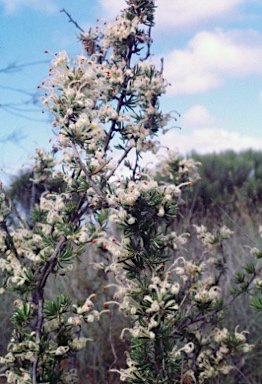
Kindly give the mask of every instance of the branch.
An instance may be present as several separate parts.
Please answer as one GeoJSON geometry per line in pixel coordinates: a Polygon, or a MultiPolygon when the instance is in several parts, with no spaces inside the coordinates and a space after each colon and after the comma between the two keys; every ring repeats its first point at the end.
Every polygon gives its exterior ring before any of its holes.
{"type": "Polygon", "coordinates": [[[24,220],[23,219],[19,213],[17,209],[15,204],[12,201],[13,200],[10,200],[11,202],[11,207],[14,213],[17,217],[19,221],[20,221],[24,228],[28,229],[29,230],[30,228],[27,222],[24,220]]]}
{"type": "Polygon", "coordinates": [[[68,17],[69,18],[69,22],[72,22],[80,31],[84,33],[85,31],[80,27],[76,21],[72,19],[71,15],[70,15],[64,8],[60,10],[60,12],[64,12],[68,17]]]}
{"type": "Polygon", "coordinates": [[[16,258],[19,258],[19,255],[13,241],[13,239],[11,235],[5,222],[2,222],[1,225],[2,228],[5,232],[7,236],[8,240],[10,243],[12,249],[14,253],[16,258]]]}
{"type": "Polygon", "coordinates": [[[91,177],[88,171],[79,154],[77,150],[76,146],[72,141],[72,147],[74,155],[76,160],[79,164],[81,168],[85,174],[86,177],[88,182],[90,185],[100,197],[104,200],[106,200],[106,198],[102,191],[100,189],[91,178],[91,177]]]}
{"type": "Polygon", "coordinates": [[[126,157],[133,147],[131,146],[129,146],[129,147],[125,149],[125,151],[121,157],[118,161],[116,166],[109,174],[106,178],[106,181],[108,181],[114,174],[116,170],[122,162],[126,157]]]}
{"type": "Polygon", "coordinates": [[[132,176],[133,180],[135,180],[135,176],[138,165],[138,161],[139,157],[138,155],[138,151],[136,151],[136,162],[134,167],[132,176]]]}
{"type": "Polygon", "coordinates": [[[161,64],[160,70],[160,74],[162,75],[164,70],[164,60],[163,56],[160,60],[161,64]]]}
{"type": "MultiPolygon", "coordinates": [[[[58,255],[60,251],[65,244],[67,238],[63,236],[58,243],[50,259],[46,264],[41,273],[39,277],[33,294],[37,307],[37,320],[35,329],[36,333],[36,340],[38,343],[41,339],[41,334],[44,318],[43,310],[44,308],[44,288],[47,279],[57,261],[58,255]]],[[[33,363],[32,372],[33,384],[37,384],[37,372],[38,368],[39,358],[38,354],[36,354],[35,359],[33,363]]]]}
{"type": "Polygon", "coordinates": [[[231,363],[241,376],[245,379],[248,384],[253,384],[251,380],[245,375],[244,374],[232,361],[231,363]]]}
{"type": "MultiPolygon", "coordinates": [[[[112,137],[113,132],[115,131],[115,126],[116,122],[117,121],[113,120],[109,131],[107,135],[106,140],[104,147],[104,152],[105,154],[108,148],[109,144],[109,143],[112,137]]],[[[118,104],[119,106],[119,103],[118,104]]]]}
{"type": "Polygon", "coordinates": [[[41,61],[31,62],[17,65],[16,63],[11,63],[9,64],[5,67],[1,69],[0,68],[0,73],[11,73],[15,71],[18,71],[25,67],[41,64],[45,63],[49,63],[49,60],[43,60],[41,61]]]}
{"type": "Polygon", "coordinates": [[[142,61],[143,61],[147,60],[151,53],[150,50],[152,42],[151,35],[151,28],[152,28],[150,25],[148,32],[147,50],[145,57],[140,59],[142,61]]]}
{"type": "Polygon", "coordinates": [[[50,273],[55,265],[56,264],[58,255],[60,251],[65,244],[66,240],[67,240],[65,236],[63,236],[58,243],[52,255],[49,260],[46,264],[43,270],[40,275],[40,276],[36,285],[36,290],[44,288],[47,278],[50,273]]]}
{"type": "Polygon", "coordinates": [[[112,335],[112,322],[113,318],[111,314],[110,318],[110,322],[109,335],[109,340],[112,352],[114,357],[114,361],[112,363],[109,368],[110,369],[115,365],[118,360],[118,358],[115,348],[112,335]]]}

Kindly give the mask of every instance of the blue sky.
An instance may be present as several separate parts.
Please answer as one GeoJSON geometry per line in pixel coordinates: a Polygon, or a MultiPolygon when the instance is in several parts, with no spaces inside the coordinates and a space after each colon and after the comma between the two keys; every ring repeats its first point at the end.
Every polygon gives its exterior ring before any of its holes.
{"type": "MultiPolygon", "coordinates": [[[[230,148],[238,151],[247,148],[262,149],[262,0],[251,0],[157,0],[156,26],[153,32],[154,43],[151,51],[155,53],[154,60],[157,64],[164,57],[164,75],[173,84],[162,100],[162,110],[176,110],[182,115],[176,124],[182,129],[173,129],[161,138],[161,144],[188,154],[193,149],[202,153],[224,150],[230,148]]],[[[44,54],[44,50],[56,51],[65,50],[72,56],[81,52],[81,46],[76,37],[76,28],[60,10],[64,7],[79,24],[84,29],[96,24],[96,18],[112,19],[126,3],[122,0],[0,0],[0,112],[1,116],[0,137],[0,178],[4,181],[12,174],[29,163],[29,154],[33,153],[35,145],[49,147],[49,139],[54,136],[51,129],[50,116],[41,113],[41,106],[37,101],[41,94],[41,90],[37,91],[37,87],[48,74],[50,56],[44,54]]]]}

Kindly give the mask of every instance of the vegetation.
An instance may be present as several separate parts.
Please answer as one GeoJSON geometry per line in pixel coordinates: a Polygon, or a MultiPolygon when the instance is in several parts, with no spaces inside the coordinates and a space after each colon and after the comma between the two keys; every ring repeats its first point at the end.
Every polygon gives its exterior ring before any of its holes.
{"type": "MultiPolygon", "coordinates": [[[[205,216],[197,215],[193,229],[189,225],[195,216],[194,207],[205,215],[207,211],[206,192],[190,200],[189,191],[195,183],[199,192],[198,160],[181,158],[172,152],[154,172],[140,166],[140,159],[146,151],[157,152],[158,143],[155,139],[173,116],[161,112],[159,100],[169,83],[163,78],[163,68],[158,69],[150,62],[151,30],[154,25],[155,6],[153,0],[127,0],[127,7],[113,23],[79,34],[87,53],[71,60],[65,52],[55,53],[49,75],[40,87],[44,90],[43,103],[54,117],[53,126],[57,131],[57,142],[50,154],[37,148],[29,178],[24,173],[12,184],[9,195],[2,187],[0,195],[0,244],[1,292],[9,308],[13,300],[13,309],[10,317],[11,331],[5,340],[8,348],[0,359],[3,382],[19,384],[114,383],[121,381],[129,383],[259,383],[262,371],[256,361],[261,351],[254,339],[261,331],[246,297],[252,296],[251,304],[260,316],[262,286],[260,261],[262,254],[259,244],[243,249],[234,246],[234,232],[221,222],[209,230],[203,223],[205,216]],[[16,193],[19,183],[30,187],[28,197],[20,200],[16,193]],[[248,318],[238,309],[244,303],[248,318]],[[124,174],[119,174],[119,165],[125,165],[124,174]],[[238,268],[231,268],[237,260],[242,260],[238,268]],[[233,313],[236,319],[228,321],[233,313]]],[[[221,202],[216,199],[226,191],[222,213],[230,202],[230,195],[237,193],[258,169],[252,165],[250,174],[247,165],[243,177],[233,175],[235,186],[225,176],[223,189],[214,181],[213,190],[208,190],[217,206],[221,202]]],[[[236,171],[235,160],[226,161],[224,166],[226,173],[236,171]]],[[[216,169],[213,165],[212,172],[206,172],[211,180],[216,169]]]]}

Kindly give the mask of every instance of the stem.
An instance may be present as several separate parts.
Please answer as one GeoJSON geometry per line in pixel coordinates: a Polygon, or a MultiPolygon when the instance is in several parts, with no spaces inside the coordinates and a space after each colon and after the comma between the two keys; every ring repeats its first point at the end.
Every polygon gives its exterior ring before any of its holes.
{"type": "Polygon", "coordinates": [[[27,222],[24,220],[23,219],[19,213],[17,209],[15,204],[11,201],[11,207],[16,216],[23,226],[25,228],[28,230],[30,229],[30,228],[27,222]]]}
{"type": "Polygon", "coordinates": [[[231,363],[241,376],[245,379],[248,384],[253,384],[251,380],[245,375],[243,373],[235,364],[231,363]]]}
{"type": "Polygon", "coordinates": [[[80,31],[84,33],[85,31],[80,27],[76,21],[72,19],[71,15],[70,15],[64,8],[60,10],[60,12],[64,12],[68,17],[69,18],[69,22],[72,22],[80,31]]]}
{"type": "MultiPolygon", "coordinates": [[[[44,288],[48,277],[57,262],[58,255],[60,251],[65,244],[66,238],[63,236],[58,243],[50,259],[46,264],[38,279],[35,289],[33,293],[33,300],[36,305],[36,325],[35,329],[36,335],[36,342],[39,343],[41,339],[42,334],[42,330],[44,318],[43,312],[44,306],[44,288]]],[[[37,376],[39,357],[37,354],[33,363],[32,372],[33,384],[37,384],[37,376]]]]}
{"type": "Polygon", "coordinates": [[[105,195],[103,193],[100,189],[91,178],[91,177],[88,171],[79,154],[77,150],[76,146],[72,141],[72,146],[74,155],[76,160],[79,164],[81,168],[85,174],[86,177],[88,182],[98,195],[99,196],[105,201],[106,199],[105,195]]]}
{"type": "Polygon", "coordinates": [[[114,316],[110,315],[110,321],[109,336],[109,340],[112,352],[114,357],[114,361],[112,363],[109,368],[110,369],[115,365],[118,360],[118,358],[115,348],[112,335],[112,329],[113,317],[114,316]]]}
{"type": "Polygon", "coordinates": [[[13,241],[13,239],[11,235],[5,222],[2,222],[1,225],[2,229],[4,230],[7,235],[8,241],[10,242],[11,248],[13,251],[17,259],[18,257],[19,259],[19,255],[13,241]]]}
{"type": "Polygon", "coordinates": [[[110,172],[106,178],[106,181],[108,181],[114,174],[116,170],[122,162],[126,157],[133,147],[131,146],[129,146],[125,151],[121,157],[118,161],[116,167],[110,172]]]}

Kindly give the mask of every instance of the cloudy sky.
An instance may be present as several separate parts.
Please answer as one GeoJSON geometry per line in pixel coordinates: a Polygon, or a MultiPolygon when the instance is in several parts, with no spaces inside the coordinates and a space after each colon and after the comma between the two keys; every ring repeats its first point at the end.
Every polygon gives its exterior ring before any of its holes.
{"type": "MultiPolygon", "coordinates": [[[[164,57],[164,74],[172,85],[162,101],[163,111],[177,110],[181,115],[180,119],[175,123],[179,128],[172,129],[161,140],[162,144],[185,153],[195,150],[202,153],[225,150],[230,148],[237,151],[248,148],[262,149],[262,0],[255,0],[157,0],[156,26],[153,31],[154,44],[152,48],[155,63],[160,63],[160,58],[164,57]]],[[[79,24],[82,28],[87,29],[96,24],[96,18],[113,19],[124,5],[124,0],[0,0],[0,112],[1,116],[0,137],[0,179],[4,179],[29,162],[28,155],[33,152],[35,145],[49,147],[49,139],[53,137],[48,114],[42,114],[38,100],[42,93],[36,87],[47,76],[50,58],[43,50],[57,51],[66,49],[71,56],[81,52],[81,46],[76,37],[77,29],[60,10],[64,7],[79,24]]]]}

